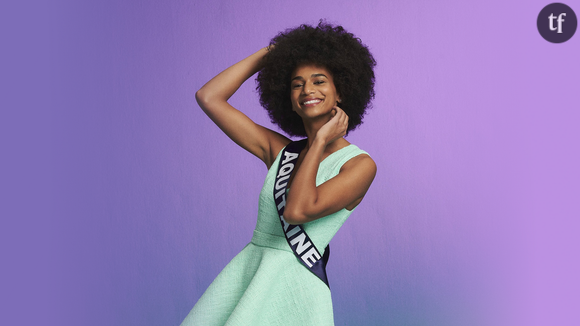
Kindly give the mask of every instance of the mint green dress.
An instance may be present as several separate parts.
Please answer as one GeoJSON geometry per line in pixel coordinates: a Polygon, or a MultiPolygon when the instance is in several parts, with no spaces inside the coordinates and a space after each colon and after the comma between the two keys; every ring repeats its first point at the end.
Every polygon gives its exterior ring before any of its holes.
{"type": "MultiPolygon", "coordinates": [[[[284,325],[317,326],[334,325],[331,295],[329,288],[318,278],[302,265],[291,250],[284,236],[273,198],[273,187],[282,150],[267,174],[260,196],[258,218],[251,242],[222,270],[184,320],[181,326],[237,326],[241,325],[262,326],[280,326],[284,325]]],[[[302,225],[321,254],[352,211],[343,210],[302,225]]],[[[368,154],[351,144],[331,154],[320,163],[316,181],[317,186],[337,175],[345,162],[359,154],[368,154]]]]}

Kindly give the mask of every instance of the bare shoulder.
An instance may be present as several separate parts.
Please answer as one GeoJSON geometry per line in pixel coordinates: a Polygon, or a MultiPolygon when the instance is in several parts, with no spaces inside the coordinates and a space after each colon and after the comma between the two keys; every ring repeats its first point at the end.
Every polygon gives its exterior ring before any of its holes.
{"type": "Polygon", "coordinates": [[[354,157],[349,160],[341,167],[341,171],[345,170],[356,169],[368,169],[372,170],[376,172],[376,165],[374,161],[368,154],[364,153],[354,157]]]}
{"type": "Polygon", "coordinates": [[[352,158],[345,163],[341,168],[339,173],[345,173],[350,174],[358,178],[362,178],[362,180],[369,184],[373,181],[376,174],[377,168],[376,164],[372,158],[367,154],[361,154],[352,158]]]}

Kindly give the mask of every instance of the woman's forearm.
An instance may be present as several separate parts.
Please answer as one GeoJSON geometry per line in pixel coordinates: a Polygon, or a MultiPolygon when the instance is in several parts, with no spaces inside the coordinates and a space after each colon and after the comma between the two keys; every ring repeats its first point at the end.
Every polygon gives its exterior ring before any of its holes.
{"type": "MultiPolygon", "coordinates": [[[[285,209],[284,216],[287,222],[293,224],[302,224],[321,217],[345,207],[345,202],[354,200],[357,195],[356,191],[350,189],[341,192],[342,197],[337,196],[339,189],[332,189],[332,192],[324,192],[316,186],[316,178],[320,162],[328,145],[341,138],[345,135],[348,125],[348,116],[339,107],[335,106],[332,111],[333,117],[318,130],[303,160],[294,177],[287,199],[287,205],[285,209]]],[[[344,187],[349,187],[348,182],[336,184],[337,188],[344,187]]]]}
{"type": "Polygon", "coordinates": [[[239,88],[244,82],[262,68],[264,56],[269,52],[265,49],[260,50],[228,68],[207,82],[196,94],[196,99],[199,105],[211,120],[231,139],[237,144],[263,161],[269,167],[275,158],[272,148],[274,143],[277,149],[287,144],[287,139],[276,133],[255,123],[246,115],[229,104],[228,100],[239,88]]]}
{"type": "Polygon", "coordinates": [[[309,221],[313,218],[308,214],[316,204],[318,200],[318,193],[316,183],[316,177],[318,172],[319,164],[326,147],[326,141],[319,139],[315,139],[308,150],[302,162],[293,179],[286,201],[286,206],[284,215],[288,223],[293,224],[301,224],[309,221]]]}

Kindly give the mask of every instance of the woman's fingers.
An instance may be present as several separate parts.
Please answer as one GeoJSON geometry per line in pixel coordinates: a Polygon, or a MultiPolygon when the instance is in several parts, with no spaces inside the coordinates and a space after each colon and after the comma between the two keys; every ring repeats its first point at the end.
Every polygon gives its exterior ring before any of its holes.
{"type": "Polygon", "coordinates": [[[341,127],[346,127],[348,124],[348,116],[343,110],[338,107],[334,107],[337,112],[338,118],[338,122],[341,127]]]}
{"type": "Polygon", "coordinates": [[[336,130],[335,132],[337,133],[339,137],[345,136],[348,125],[348,116],[342,109],[337,106],[336,106],[332,109],[336,111],[336,113],[334,117],[336,120],[336,127],[335,125],[336,130]]]}
{"type": "Polygon", "coordinates": [[[331,117],[327,123],[319,130],[317,136],[324,137],[327,143],[329,143],[345,135],[348,127],[348,117],[346,113],[341,109],[335,105],[331,112],[331,117]]]}

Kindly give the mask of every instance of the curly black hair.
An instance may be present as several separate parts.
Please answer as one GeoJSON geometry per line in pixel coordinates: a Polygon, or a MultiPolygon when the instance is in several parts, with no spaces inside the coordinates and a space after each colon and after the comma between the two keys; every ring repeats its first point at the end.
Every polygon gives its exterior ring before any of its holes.
{"type": "Polygon", "coordinates": [[[339,106],[349,117],[347,132],[353,130],[362,123],[362,119],[374,95],[374,88],[375,78],[373,70],[376,62],[366,46],[352,34],[345,31],[343,27],[330,25],[321,20],[316,27],[304,25],[282,32],[272,39],[270,44],[276,44],[264,58],[264,66],[259,73],[256,79],[258,92],[260,97],[260,103],[267,111],[272,122],[276,124],[284,131],[291,136],[306,136],[302,118],[293,111],[290,98],[291,84],[291,75],[297,66],[301,64],[314,64],[323,67],[329,71],[332,75],[337,92],[341,98],[339,106]]]}

